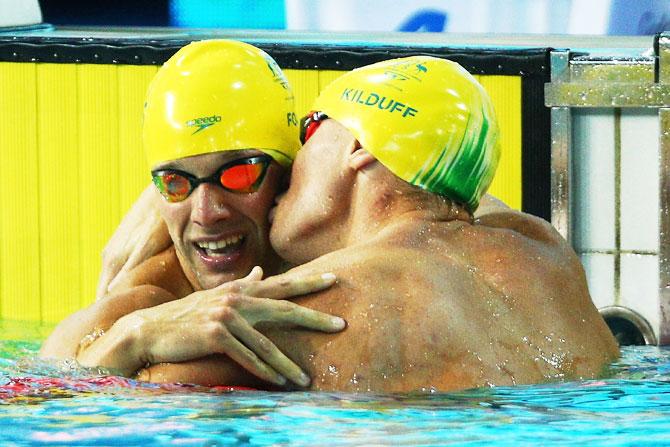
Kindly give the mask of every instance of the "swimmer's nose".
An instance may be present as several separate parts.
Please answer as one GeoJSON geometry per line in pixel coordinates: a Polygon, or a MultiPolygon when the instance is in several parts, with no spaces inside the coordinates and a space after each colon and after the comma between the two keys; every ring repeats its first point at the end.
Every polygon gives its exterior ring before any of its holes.
{"type": "Polygon", "coordinates": [[[219,221],[230,218],[231,214],[231,210],[227,201],[227,193],[221,188],[215,185],[205,183],[200,185],[192,194],[192,199],[191,220],[196,223],[202,226],[209,226],[219,221]]]}

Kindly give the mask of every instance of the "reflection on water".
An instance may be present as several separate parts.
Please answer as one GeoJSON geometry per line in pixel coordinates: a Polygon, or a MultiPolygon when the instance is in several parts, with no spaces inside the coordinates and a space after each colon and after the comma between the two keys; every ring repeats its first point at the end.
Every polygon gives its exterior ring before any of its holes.
{"type": "Polygon", "coordinates": [[[3,321],[0,325],[0,427],[0,445],[314,445],[438,445],[467,443],[471,445],[539,444],[543,442],[561,445],[670,445],[670,348],[632,347],[623,349],[623,358],[611,367],[612,377],[606,380],[471,390],[454,393],[408,394],[367,394],[238,392],[179,385],[157,386],[114,377],[85,378],[80,375],[61,380],[54,379],[58,369],[32,359],[48,329],[3,321]]]}

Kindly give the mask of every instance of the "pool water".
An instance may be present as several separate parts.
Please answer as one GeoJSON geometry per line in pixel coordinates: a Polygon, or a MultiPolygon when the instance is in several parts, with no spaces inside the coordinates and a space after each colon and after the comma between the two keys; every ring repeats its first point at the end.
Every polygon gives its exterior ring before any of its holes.
{"type": "Polygon", "coordinates": [[[27,445],[199,445],[281,446],[458,445],[599,445],[617,446],[670,445],[670,348],[646,347],[625,347],[621,360],[611,366],[611,377],[605,380],[557,383],[531,386],[489,388],[450,393],[379,394],[234,392],[190,386],[156,386],[119,378],[85,376],[73,369],[66,380],[52,379],[64,374],[52,365],[44,365],[34,357],[50,327],[3,321],[0,325],[0,446],[27,445]]]}

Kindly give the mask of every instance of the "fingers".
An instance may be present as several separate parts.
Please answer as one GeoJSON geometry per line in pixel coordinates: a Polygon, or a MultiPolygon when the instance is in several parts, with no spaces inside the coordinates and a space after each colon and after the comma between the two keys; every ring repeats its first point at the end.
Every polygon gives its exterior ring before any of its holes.
{"type": "Polygon", "coordinates": [[[336,276],[332,273],[325,273],[302,276],[295,278],[288,278],[281,276],[267,278],[267,279],[243,285],[240,291],[248,295],[259,297],[274,299],[283,299],[315,292],[331,287],[336,281],[336,276]]]}
{"type": "Polygon", "coordinates": [[[259,281],[262,280],[263,274],[263,270],[260,266],[257,266],[253,267],[249,274],[245,277],[239,280],[241,282],[255,281],[259,281]]]}
{"type": "Polygon", "coordinates": [[[304,307],[289,301],[257,298],[250,298],[246,300],[241,300],[236,309],[243,314],[250,323],[255,324],[255,322],[263,321],[280,324],[297,326],[324,332],[338,332],[342,330],[346,327],[346,322],[342,318],[304,307]]]}
{"type": "Polygon", "coordinates": [[[211,290],[216,293],[228,292],[235,293],[240,292],[244,289],[248,288],[250,284],[261,281],[263,276],[263,269],[259,266],[255,266],[246,277],[242,278],[232,281],[224,283],[211,290]]]}
{"type": "MultiPolygon", "coordinates": [[[[236,314],[236,318],[230,319],[228,329],[254,353],[268,364],[271,369],[278,372],[284,377],[293,382],[301,386],[305,387],[309,385],[310,381],[309,377],[293,362],[275,346],[273,342],[249,325],[245,319],[236,314]]],[[[255,362],[254,366],[259,366],[255,362]]]]}
{"type": "Polygon", "coordinates": [[[128,267],[128,264],[124,264],[120,271],[116,272],[113,278],[107,286],[105,293],[110,293],[120,284],[127,278],[129,271],[134,267],[128,267]]]}
{"type": "Polygon", "coordinates": [[[97,287],[96,292],[96,298],[99,299],[106,295],[108,291],[108,288],[116,275],[118,273],[118,269],[114,269],[115,265],[112,264],[103,268],[97,287]]]}
{"type": "MultiPolygon", "coordinates": [[[[220,352],[228,356],[246,370],[261,379],[275,384],[281,386],[285,385],[287,379],[276,371],[270,366],[264,362],[251,350],[234,337],[231,333],[226,331],[226,335],[222,341],[220,352]]],[[[247,332],[243,336],[237,335],[246,339],[251,339],[248,330],[241,329],[246,323],[240,318],[233,318],[230,322],[229,328],[235,327],[234,332],[247,332]]],[[[256,332],[252,327],[250,330],[256,332]]]]}

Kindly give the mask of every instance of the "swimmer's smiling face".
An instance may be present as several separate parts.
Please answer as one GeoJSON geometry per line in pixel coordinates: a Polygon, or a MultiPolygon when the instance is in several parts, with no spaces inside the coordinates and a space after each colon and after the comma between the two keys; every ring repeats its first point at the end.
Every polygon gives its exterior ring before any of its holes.
{"type": "MultiPolygon", "coordinates": [[[[205,182],[196,187],[185,200],[172,203],[160,198],[159,210],[167,225],[182,266],[193,286],[208,289],[244,276],[256,265],[261,265],[270,273],[278,261],[270,245],[268,238],[269,226],[267,217],[280,183],[282,168],[272,161],[258,191],[249,193],[238,193],[224,190],[220,185],[205,182]]],[[[258,151],[225,151],[185,158],[160,164],[153,169],[176,169],[200,178],[210,176],[226,163],[249,157],[263,155],[258,151]]]]}

